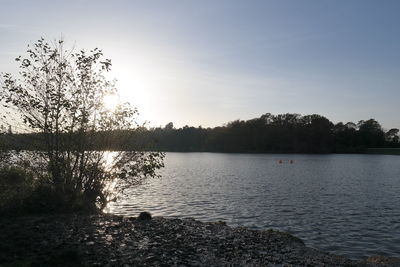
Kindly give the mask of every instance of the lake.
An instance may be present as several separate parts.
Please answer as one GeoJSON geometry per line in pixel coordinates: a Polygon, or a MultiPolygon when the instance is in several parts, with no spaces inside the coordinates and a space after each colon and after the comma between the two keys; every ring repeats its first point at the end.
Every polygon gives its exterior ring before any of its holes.
{"type": "Polygon", "coordinates": [[[129,191],[129,197],[110,206],[110,212],[125,215],[135,216],[141,211],[149,211],[155,216],[180,217],[191,217],[204,221],[225,220],[230,226],[244,226],[256,229],[277,229],[289,232],[303,239],[306,245],[353,258],[376,255],[395,256],[400,257],[400,157],[385,155],[347,155],[251,154],[195,153],[166,153],[165,168],[160,171],[162,178],[149,180],[147,184],[129,191]]]}

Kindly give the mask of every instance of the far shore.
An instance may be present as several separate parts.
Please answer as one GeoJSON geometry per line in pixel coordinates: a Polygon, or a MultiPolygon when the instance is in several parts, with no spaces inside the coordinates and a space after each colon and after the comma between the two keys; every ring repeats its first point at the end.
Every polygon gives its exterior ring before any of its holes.
{"type": "Polygon", "coordinates": [[[383,257],[371,257],[366,260],[353,260],[311,248],[305,246],[302,240],[287,233],[273,230],[252,230],[242,227],[233,228],[228,226],[223,222],[205,223],[190,218],[176,219],[157,217],[150,219],[142,219],[112,215],[103,214],[99,215],[55,215],[0,217],[0,266],[267,266],[396,266],[400,265],[400,259],[383,257]]]}
{"type": "Polygon", "coordinates": [[[400,155],[400,148],[368,148],[366,152],[368,154],[375,154],[392,155],[400,155]]]}

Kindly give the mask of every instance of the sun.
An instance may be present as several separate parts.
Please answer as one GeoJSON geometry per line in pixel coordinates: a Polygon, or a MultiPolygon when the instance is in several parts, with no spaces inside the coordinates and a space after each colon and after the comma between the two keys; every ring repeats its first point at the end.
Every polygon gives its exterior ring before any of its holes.
{"type": "Polygon", "coordinates": [[[103,103],[105,108],[110,111],[114,111],[119,103],[119,97],[117,95],[113,94],[108,94],[103,97],[103,103]]]}

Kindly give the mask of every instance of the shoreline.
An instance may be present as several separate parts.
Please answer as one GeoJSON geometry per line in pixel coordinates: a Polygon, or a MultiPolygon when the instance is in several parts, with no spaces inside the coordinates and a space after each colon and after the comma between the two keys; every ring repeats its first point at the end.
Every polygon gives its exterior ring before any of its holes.
{"type": "Polygon", "coordinates": [[[367,260],[354,260],[307,247],[302,240],[288,233],[272,230],[253,230],[243,227],[231,227],[222,222],[202,222],[189,218],[176,219],[160,217],[155,217],[150,220],[140,220],[136,218],[105,214],[98,215],[53,215],[21,216],[0,218],[0,238],[4,241],[0,243],[0,266],[138,266],[263,266],[267,265],[306,266],[395,266],[400,264],[400,258],[371,257],[367,260]]]}

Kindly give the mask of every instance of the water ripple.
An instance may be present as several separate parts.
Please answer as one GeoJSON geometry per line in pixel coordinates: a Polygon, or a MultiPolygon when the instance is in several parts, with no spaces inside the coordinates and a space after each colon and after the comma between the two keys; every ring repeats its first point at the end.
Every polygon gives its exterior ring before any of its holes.
{"type": "Polygon", "coordinates": [[[112,213],[134,216],[143,210],[151,211],[153,215],[176,217],[192,217],[205,221],[223,220],[233,226],[244,226],[256,229],[272,228],[291,232],[304,240],[307,245],[354,258],[360,258],[373,255],[400,256],[400,179],[400,156],[368,155],[295,155],[192,153],[168,153],[166,159],[166,167],[161,171],[162,179],[155,179],[141,187],[131,189],[128,198],[109,206],[112,213]],[[296,164],[276,164],[281,159],[286,163],[292,158],[296,164]]]}

